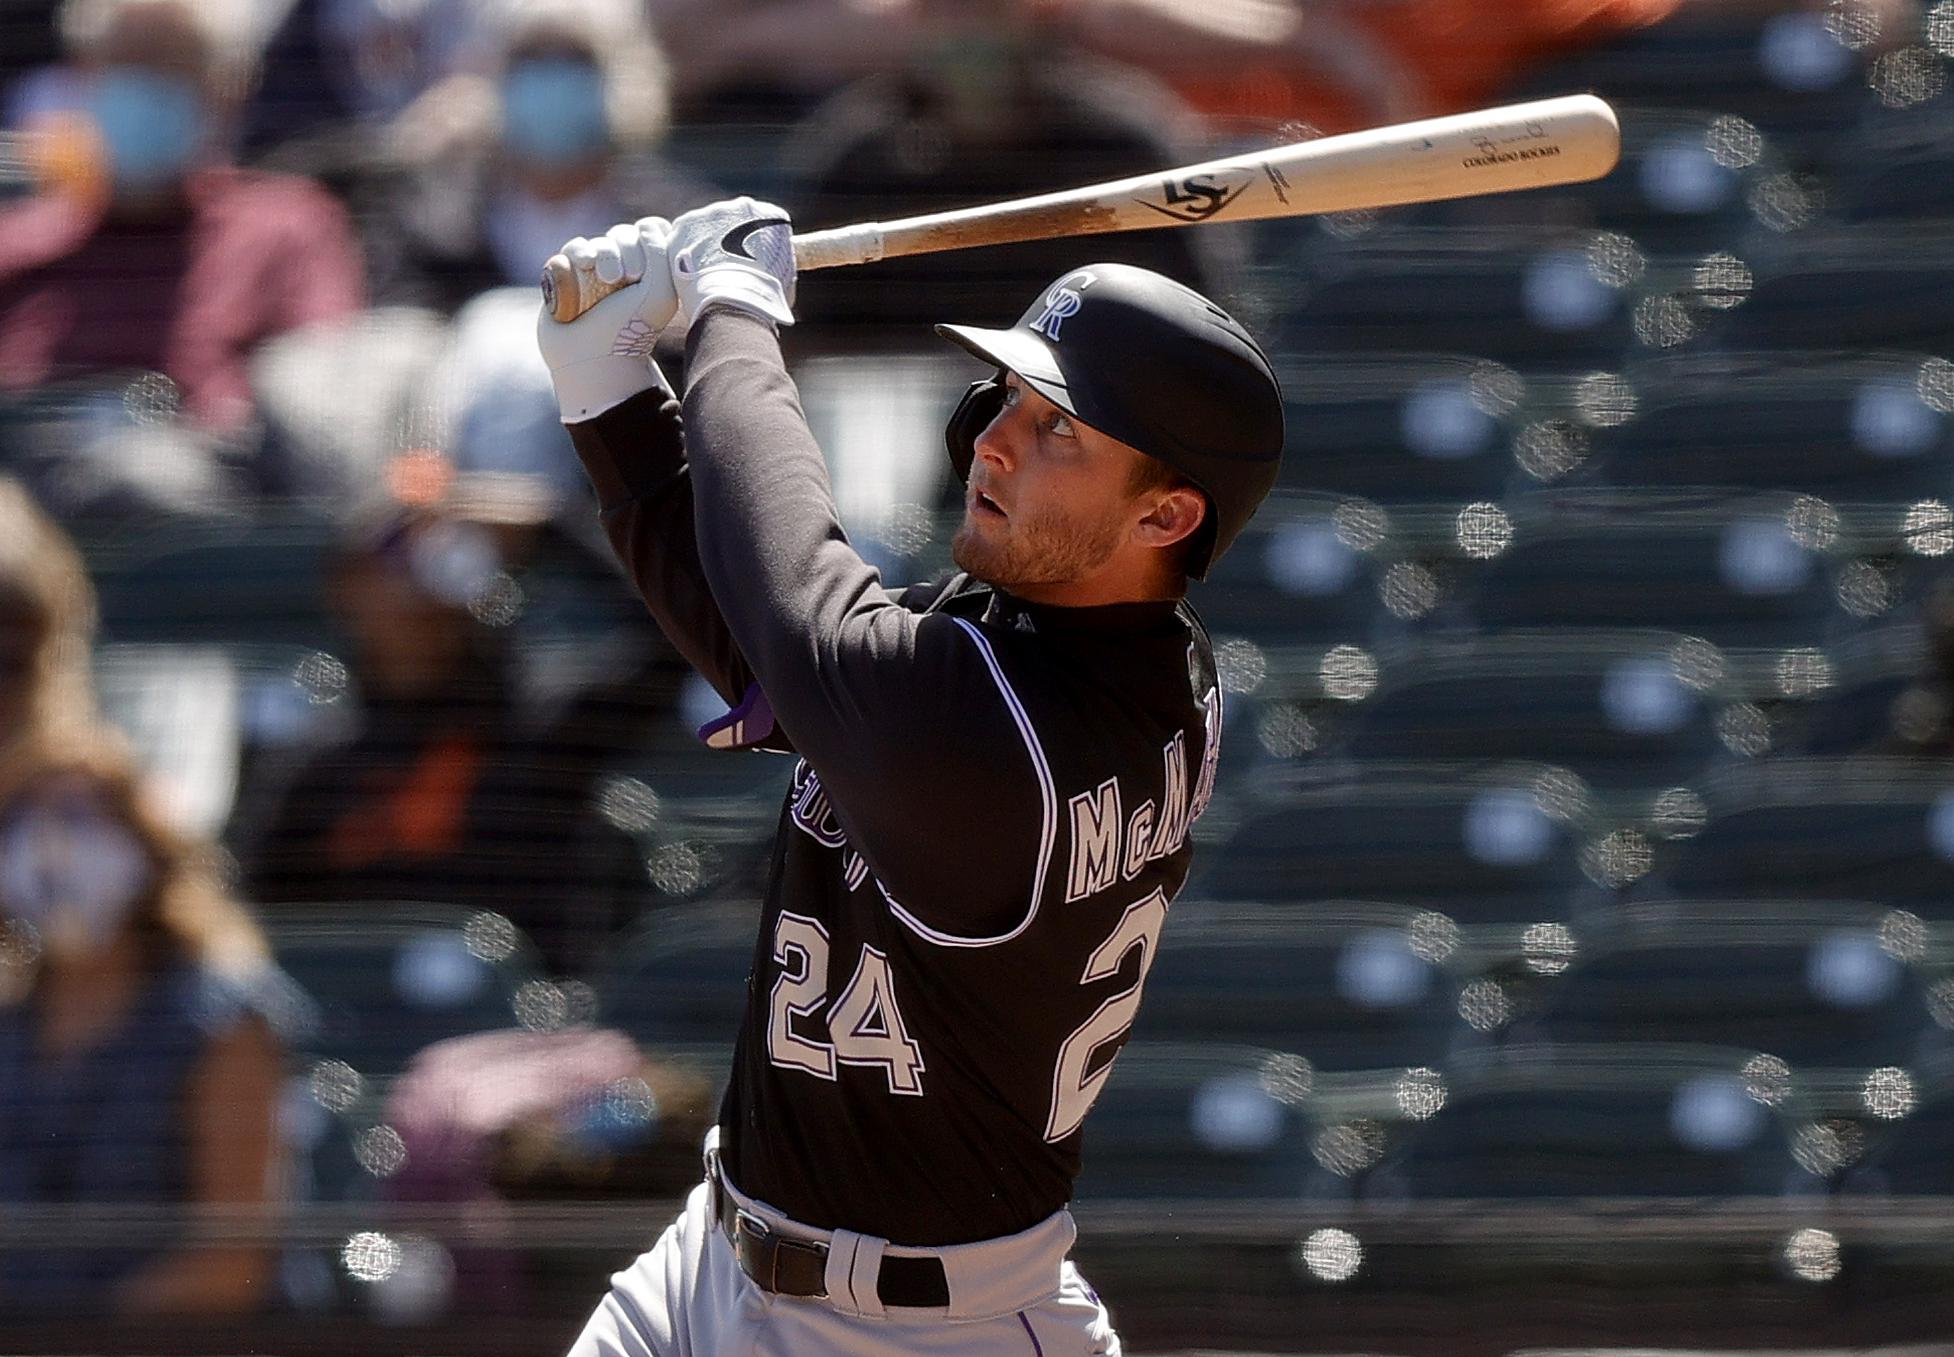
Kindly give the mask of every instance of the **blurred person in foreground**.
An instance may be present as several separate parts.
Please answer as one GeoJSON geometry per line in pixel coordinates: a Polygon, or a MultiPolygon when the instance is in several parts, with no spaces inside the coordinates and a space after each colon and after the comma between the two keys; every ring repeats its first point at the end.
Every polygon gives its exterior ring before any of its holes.
{"type": "Polygon", "coordinates": [[[636,0],[513,0],[486,20],[457,73],[435,84],[391,121],[378,148],[387,172],[360,192],[374,269],[376,294],[384,301],[428,305],[450,313],[484,290],[506,285],[534,287],[539,266],[567,236],[601,230],[610,221],[646,212],[673,213],[716,196],[655,154],[668,126],[669,94],[665,56],[636,0]]]}
{"type": "Polygon", "coordinates": [[[358,730],[348,743],[318,752],[269,798],[267,823],[241,835],[252,898],[264,904],[442,902],[500,911],[526,933],[556,975],[579,974],[643,905],[647,881],[632,841],[593,810],[590,785],[615,745],[564,733],[580,714],[576,709],[545,726],[534,722],[517,689],[508,604],[512,569],[535,539],[536,523],[432,505],[387,508],[354,527],[329,568],[328,600],[352,644],[351,672],[360,703],[358,730]]]}
{"type": "Polygon", "coordinates": [[[1897,46],[1916,30],[1923,0],[1707,0],[1257,0],[1208,0],[1198,5],[1172,0],[1029,0],[1056,30],[1088,50],[1132,63],[1161,77],[1223,133],[1263,141],[1273,129],[1290,140],[1301,134],[1336,134],[1397,122],[1461,112],[1506,101],[1508,89],[1534,71],[1585,50],[1620,43],[1657,24],[1730,23],[1801,11],[1849,15],[1874,50],[1897,46]]]}
{"type": "Polygon", "coordinates": [[[96,710],[89,666],[97,613],[94,591],[81,558],[72,541],[16,481],[0,477],[0,768],[19,757],[21,747],[91,723],[96,710]]]}
{"type": "Polygon", "coordinates": [[[191,426],[216,434],[236,433],[251,419],[246,357],[264,339],[305,325],[350,316],[364,306],[363,270],[349,220],[336,200],[308,180],[240,169],[230,159],[231,129],[251,86],[255,53],[238,35],[253,32],[248,0],[66,0],[58,24],[69,56],[74,105],[42,114],[40,130],[58,136],[57,124],[92,148],[83,171],[69,174],[39,195],[0,213],[0,391],[149,372],[164,375],[191,426]]]}
{"type": "Polygon", "coordinates": [[[149,798],[128,755],[111,734],[73,731],[15,755],[0,772],[0,1202],[7,1207],[71,1207],[75,1224],[89,1221],[89,1208],[157,1207],[165,1233],[132,1232],[128,1243],[69,1243],[60,1228],[37,1240],[12,1230],[0,1257],[0,1311],[63,1317],[143,1313],[216,1314],[250,1310],[269,1294],[274,1252],[260,1243],[201,1239],[208,1230],[271,1225],[279,1177],[273,1109],[285,1073],[279,1028],[298,1012],[256,926],[213,878],[205,849],[175,834],[149,798]]]}

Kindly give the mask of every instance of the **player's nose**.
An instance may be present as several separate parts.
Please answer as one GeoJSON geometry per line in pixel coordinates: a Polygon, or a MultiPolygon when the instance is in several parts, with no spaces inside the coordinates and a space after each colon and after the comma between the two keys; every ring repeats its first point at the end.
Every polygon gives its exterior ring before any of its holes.
{"type": "Polygon", "coordinates": [[[1006,406],[1000,410],[974,441],[975,456],[1001,471],[1008,471],[1014,466],[1017,458],[1017,441],[1023,434],[1014,417],[1020,413],[1021,407],[1006,406]]]}

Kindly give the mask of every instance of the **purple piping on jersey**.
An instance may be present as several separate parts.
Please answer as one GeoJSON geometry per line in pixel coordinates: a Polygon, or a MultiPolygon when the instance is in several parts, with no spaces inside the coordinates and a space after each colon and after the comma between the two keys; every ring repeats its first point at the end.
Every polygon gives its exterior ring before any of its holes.
{"type": "Polygon", "coordinates": [[[775,719],[770,703],[756,682],[749,685],[739,704],[720,717],[698,728],[697,738],[716,749],[735,749],[749,747],[771,736],[775,729],[775,719]]]}
{"type": "Polygon", "coordinates": [[[1029,929],[1038,913],[1053,853],[1058,823],[1057,798],[1052,773],[1030,718],[997,661],[992,648],[975,626],[960,617],[951,620],[966,632],[977,647],[1020,734],[1036,773],[1041,799],[1041,838],[1028,909],[1022,921],[1009,932],[989,938],[967,938],[931,929],[894,898],[878,880],[877,887],[898,919],[918,935],[936,945],[960,947],[988,947],[1012,941],[1029,929]]]}
{"type": "Polygon", "coordinates": [[[1017,1315],[1032,1344],[1036,1357],[1044,1357],[1043,1349],[1033,1330],[1025,1313],[1021,1311],[1017,1315]]]}

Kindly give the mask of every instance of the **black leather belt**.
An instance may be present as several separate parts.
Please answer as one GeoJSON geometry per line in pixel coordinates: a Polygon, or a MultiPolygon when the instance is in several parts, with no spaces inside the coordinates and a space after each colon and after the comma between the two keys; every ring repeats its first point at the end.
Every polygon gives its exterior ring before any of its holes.
{"type": "MultiPolygon", "coordinates": [[[[755,1284],[770,1292],[797,1297],[825,1298],[828,1246],[824,1241],[795,1239],[782,1235],[757,1216],[738,1207],[716,1171],[710,1176],[715,1220],[725,1234],[743,1271],[755,1284]]],[[[940,1260],[933,1257],[901,1257],[884,1254],[877,1278],[877,1295],[886,1307],[943,1308],[949,1305],[948,1283],[940,1260]]]]}

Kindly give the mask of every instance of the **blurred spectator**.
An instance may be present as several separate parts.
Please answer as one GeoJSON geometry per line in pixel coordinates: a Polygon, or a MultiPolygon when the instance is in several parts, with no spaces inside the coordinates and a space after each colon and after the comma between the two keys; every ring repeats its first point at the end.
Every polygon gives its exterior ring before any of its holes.
{"type": "MultiPolygon", "coordinates": [[[[908,62],[902,70],[857,81],[827,100],[794,129],[785,157],[797,190],[787,205],[808,229],[936,211],[1151,171],[1199,159],[1201,127],[1165,87],[1132,67],[1094,59],[1041,26],[1026,25],[1021,0],[923,1],[908,62]]],[[[999,298],[1027,294],[1070,268],[1108,257],[1146,266],[1213,293],[1212,253],[1225,247],[1220,233],[1163,230],[1023,243],[871,264],[802,288],[798,307],[830,335],[838,323],[907,329],[951,314],[998,315],[999,298]]]]}
{"type": "Polygon", "coordinates": [[[398,114],[435,81],[451,73],[468,43],[476,37],[489,7],[480,0],[270,0],[284,14],[266,41],[259,92],[247,114],[243,135],[247,151],[315,137],[331,140],[358,132],[362,124],[381,124],[398,114]]]}
{"type": "Polygon", "coordinates": [[[386,301],[430,305],[449,312],[485,289],[503,285],[534,286],[543,262],[572,236],[600,234],[613,223],[652,214],[673,216],[716,195],[717,190],[693,181],[659,158],[654,150],[667,130],[668,92],[665,57],[635,0],[514,0],[466,61],[467,70],[433,86],[391,122],[381,154],[393,172],[366,188],[374,210],[365,217],[376,294],[386,301]]]}
{"type": "Polygon", "coordinates": [[[721,118],[752,114],[791,117],[808,110],[814,102],[854,79],[901,68],[917,41],[924,4],[911,0],[647,0],[647,6],[671,59],[674,102],[686,112],[721,118]]]}
{"type": "MultiPolygon", "coordinates": [[[[442,1040],[422,1050],[389,1089],[382,1120],[401,1134],[407,1165],[385,1182],[389,1201],[468,1203],[481,1221],[510,1218],[490,1208],[508,1201],[668,1200],[683,1194],[697,1174],[698,1147],[716,1112],[716,1079],[702,1069],[647,1052],[617,1030],[586,1027],[554,1032],[494,1031],[442,1040]]],[[[550,1259],[520,1254],[521,1237],[512,1220],[505,1233],[482,1232],[475,1246],[456,1249],[452,1297],[436,1297],[473,1313],[515,1311],[548,1298],[550,1259]]],[[[570,1267],[570,1287],[585,1285],[580,1269],[570,1267]]]]}
{"type": "Polygon", "coordinates": [[[10,109],[13,104],[13,89],[22,77],[56,58],[59,51],[52,20],[61,0],[0,0],[0,74],[0,109],[10,109]]]}
{"type": "Polygon", "coordinates": [[[89,669],[97,612],[94,591],[74,544],[15,481],[0,479],[0,768],[15,757],[22,746],[37,738],[46,740],[61,732],[88,726],[96,714],[89,669]]]}
{"type": "Polygon", "coordinates": [[[1135,64],[1158,75],[1223,132],[1261,139],[1268,128],[1329,134],[1494,105],[1524,73],[1583,49],[1611,43],[1657,22],[1721,21],[1797,10],[1853,11],[1852,22],[1869,26],[1874,47],[1899,43],[1914,29],[1921,0],[1718,0],[1311,0],[1215,0],[1196,6],[1169,0],[1028,0],[1064,37],[1098,53],[1135,64]]]}
{"type": "MultiPolygon", "coordinates": [[[[0,213],[0,388],[20,390],[51,382],[139,372],[162,373],[192,424],[209,431],[235,432],[251,415],[244,360],[258,342],[298,326],[358,312],[363,302],[362,275],[354,236],[344,210],[319,187],[298,178],[244,171],[227,162],[230,132],[251,79],[253,55],[236,37],[252,30],[245,0],[67,0],[59,19],[72,64],[64,70],[98,152],[92,184],[55,189],[0,213]]],[[[69,116],[51,95],[47,120],[69,116]]]]}
{"type": "Polygon", "coordinates": [[[1688,0],[1315,0],[1214,0],[1195,7],[1170,0],[1046,0],[1040,5],[1060,32],[1094,51],[1139,65],[1168,81],[1189,103],[1224,126],[1294,123],[1328,134],[1468,109],[1491,103],[1518,72],[1555,55],[1666,18],[1688,0]]]}
{"type": "Polygon", "coordinates": [[[433,901],[495,909],[525,931],[557,974],[578,973],[611,933],[632,921],[646,894],[646,877],[632,841],[594,811],[591,786],[601,761],[617,752],[618,730],[602,741],[579,735],[580,707],[543,729],[532,726],[518,696],[510,626],[519,595],[507,569],[534,539],[534,525],[450,509],[393,510],[355,531],[330,569],[329,600],[350,640],[352,680],[361,700],[360,725],[350,743],[318,753],[276,796],[264,828],[243,833],[252,896],[266,903],[433,901]]]}
{"type": "Polygon", "coordinates": [[[278,1174],[273,1108],[283,1075],[278,1027],[295,1014],[293,992],[269,963],[265,940],[210,874],[208,854],[175,834],[147,799],[128,755],[104,733],[65,736],[12,760],[0,775],[0,1200],[11,1206],[66,1205],[64,1231],[88,1220],[86,1206],[163,1208],[162,1234],[131,1231],[127,1243],[10,1236],[0,1255],[0,1309],[14,1313],[237,1313],[260,1302],[271,1269],[271,1251],[254,1243],[199,1243],[200,1232],[212,1227],[269,1227],[278,1174]]]}

